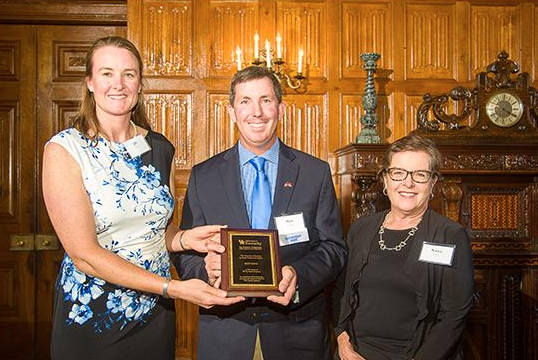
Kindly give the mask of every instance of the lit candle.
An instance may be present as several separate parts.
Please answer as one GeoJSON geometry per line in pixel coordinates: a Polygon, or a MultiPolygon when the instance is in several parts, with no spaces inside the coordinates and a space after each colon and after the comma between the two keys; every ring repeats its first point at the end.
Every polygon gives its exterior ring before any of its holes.
{"type": "Polygon", "coordinates": [[[267,38],[265,44],[266,56],[267,68],[271,68],[271,59],[270,48],[270,44],[267,38]]]}
{"type": "Polygon", "coordinates": [[[298,73],[301,74],[302,72],[302,65],[304,53],[302,49],[299,49],[298,56],[298,73]]]}
{"type": "Polygon", "coordinates": [[[281,43],[282,39],[280,34],[278,32],[276,37],[277,55],[277,59],[282,59],[282,50],[281,43]]]}
{"type": "Polygon", "coordinates": [[[257,32],[256,32],[254,36],[254,57],[255,59],[259,59],[259,36],[257,32]]]}
{"type": "Polygon", "coordinates": [[[236,51],[236,55],[237,69],[239,72],[242,68],[241,59],[241,50],[239,46],[237,46],[236,51]]]}

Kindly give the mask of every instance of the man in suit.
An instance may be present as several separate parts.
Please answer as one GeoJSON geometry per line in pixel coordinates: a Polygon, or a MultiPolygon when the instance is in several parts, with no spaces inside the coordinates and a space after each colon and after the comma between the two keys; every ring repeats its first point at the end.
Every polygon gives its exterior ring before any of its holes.
{"type": "MultiPolygon", "coordinates": [[[[278,79],[264,68],[252,66],[238,72],[231,83],[229,115],[239,129],[240,137],[235,146],[193,167],[184,204],[181,228],[185,229],[206,224],[220,224],[235,228],[278,228],[281,220],[290,221],[297,231],[293,237],[280,237],[279,246],[282,268],[282,280],[279,284],[280,296],[272,295],[265,298],[252,298],[229,307],[220,306],[209,309],[200,309],[198,352],[198,360],[227,359],[234,360],[253,359],[255,344],[260,345],[264,360],[302,359],[329,359],[329,340],[327,328],[327,315],[324,291],[334,280],[343,267],[346,251],[343,239],[340,215],[328,163],[287,146],[277,138],[277,124],[284,114],[285,107],[282,101],[282,90],[278,79]],[[256,204],[258,176],[262,176],[268,185],[269,209],[260,226],[258,221],[260,206],[256,204]],[[253,158],[262,158],[262,175],[253,163],[253,158]]],[[[211,252],[204,258],[202,254],[185,253],[172,259],[182,278],[201,278],[217,286],[220,282],[220,255],[211,252]]]]}

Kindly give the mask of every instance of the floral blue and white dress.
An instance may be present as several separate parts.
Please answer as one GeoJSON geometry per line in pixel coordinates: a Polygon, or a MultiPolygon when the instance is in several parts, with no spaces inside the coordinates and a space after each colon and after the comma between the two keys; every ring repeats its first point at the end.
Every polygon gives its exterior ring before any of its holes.
{"type": "MultiPolygon", "coordinates": [[[[174,202],[169,188],[170,173],[174,150],[172,145],[163,135],[150,131],[145,137],[153,150],[132,159],[127,153],[123,144],[111,142],[100,138],[96,144],[72,127],[56,134],[50,141],[61,145],[70,153],[80,166],[85,187],[93,208],[97,238],[101,246],[140,267],[162,276],[170,277],[170,263],[164,240],[166,227],[173,211],[174,202]]],[[[175,317],[173,302],[154,294],[144,293],[112,284],[82,272],[75,267],[70,257],[66,253],[56,283],[56,290],[51,349],[52,359],[174,359],[175,317]]]]}

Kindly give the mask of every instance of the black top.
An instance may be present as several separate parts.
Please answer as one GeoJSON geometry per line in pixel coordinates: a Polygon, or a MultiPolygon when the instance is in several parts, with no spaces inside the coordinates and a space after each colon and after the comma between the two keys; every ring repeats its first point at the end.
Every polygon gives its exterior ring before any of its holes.
{"type": "MultiPolygon", "coordinates": [[[[359,353],[369,360],[384,359],[406,359],[406,350],[412,338],[416,321],[418,310],[415,299],[416,293],[413,282],[409,278],[402,270],[409,254],[413,237],[408,240],[407,244],[399,251],[381,250],[378,244],[380,235],[376,234],[368,262],[364,269],[361,280],[358,285],[359,305],[353,321],[359,353]]],[[[387,247],[392,248],[398,244],[408,236],[409,230],[394,230],[386,229],[383,238],[387,247]]]]}
{"type": "MultiPolygon", "coordinates": [[[[403,291],[398,287],[391,287],[386,290],[390,292],[389,298],[404,295],[396,304],[401,313],[392,316],[398,316],[385,328],[386,334],[395,333],[394,328],[405,329],[410,325],[409,317],[416,311],[416,325],[412,329],[405,359],[428,360],[462,359],[461,339],[465,326],[468,313],[472,305],[474,284],[472,252],[468,235],[462,226],[431,210],[427,210],[413,238],[409,240],[405,248],[409,253],[400,271],[396,275],[401,279],[399,286],[409,286],[409,290],[403,291]],[[453,261],[449,266],[419,261],[422,245],[425,241],[437,244],[455,245],[453,261]],[[410,306],[406,291],[414,291],[414,303],[410,306]]],[[[379,229],[387,212],[385,211],[359,218],[350,228],[347,240],[349,254],[344,276],[339,281],[337,289],[343,288],[343,294],[340,301],[333,304],[335,311],[339,311],[339,319],[335,329],[336,336],[345,331],[349,334],[351,343],[358,351],[362,339],[357,336],[354,327],[356,326],[355,315],[359,307],[359,295],[357,291],[362,284],[364,274],[379,246],[379,229]]],[[[379,327],[380,319],[371,314],[375,321],[364,322],[361,326],[379,327]]],[[[387,230],[384,237],[388,247],[394,246],[401,238],[395,242],[390,242],[387,230]]],[[[383,359],[398,359],[387,353],[383,359]]],[[[384,351],[380,348],[376,348],[380,352],[384,351]]],[[[364,342],[361,351],[364,351],[364,342]]]]}

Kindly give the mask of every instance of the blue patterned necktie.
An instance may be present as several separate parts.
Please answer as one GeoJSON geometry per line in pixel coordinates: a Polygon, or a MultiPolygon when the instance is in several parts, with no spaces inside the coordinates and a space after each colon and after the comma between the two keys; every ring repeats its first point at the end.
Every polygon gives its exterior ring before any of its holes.
{"type": "Polygon", "coordinates": [[[256,176],[253,188],[251,200],[251,227],[254,229],[267,229],[271,213],[271,197],[268,179],[264,170],[265,159],[261,157],[254,157],[249,162],[253,165],[256,170],[256,176]]]}

